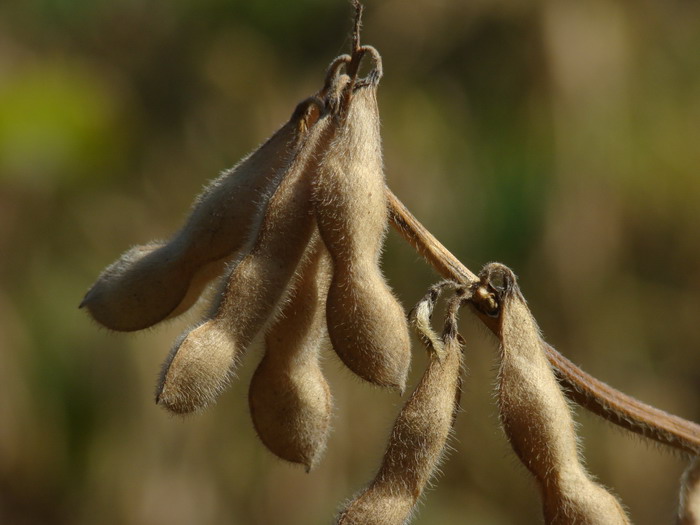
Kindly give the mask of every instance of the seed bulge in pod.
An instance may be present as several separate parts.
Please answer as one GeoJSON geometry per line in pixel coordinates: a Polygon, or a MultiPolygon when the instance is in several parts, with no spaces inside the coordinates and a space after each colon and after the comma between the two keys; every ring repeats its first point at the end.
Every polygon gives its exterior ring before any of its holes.
{"type": "Polygon", "coordinates": [[[223,271],[226,262],[245,246],[258,229],[269,196],[277,186],[298,144],[318,116],[318,100],[312,97],[298,105],[289,121],[255,151],[210,183],[196,200],[184,227],[168,243],[152,243],[130,249],[103,271],[84,298],[81,304],[97,322],[110,329],[121,331],[141,330],[184,311],[196,301],[206,282],[202,283],[214,271],[223,271]]]}
{"type": "Polygon", "coordinates": [[[594,482],[584,467],[580,457],[574,423],[570,409],[546,357],[539,329],[519,289],[514,273],[502,264],[492,263],[482,269],[474,298],[478,301],[476,307],[499,318],[500,366],[498,376],[498,401],[503,428],[516,454],[538,482],[543,502],[545,523],[562,525],[576,523],[592,525],[629,525],[629,520],[617,499],[602,486],[594,482]]]}
{"type": "MultiPolygon", "coordinates": [[[[410,365],[410,339],[404,310],[388,286],[379,267],[379,259],[388,222],[376,93],[377,81],[362,82],[351,95],[343,123],[327,152],[314,185],[314,203],[320,234],[333,260],[333,277],[329,291],[326,310],[329,335],[334,349],[343,362],[360,377],[377,385],[394,387],[403,390],[410,365]]],[[[379,80],[378,75],[369,77],[379,80]]]]}
{"type": "Polygon", "coordinates": [[[317,235],[309,245],[307,259],[302,263],[290,293],[280,313],[268,329],[265,338],[265,354],[251,381],[249,392],[249,402],[253,423],[260,438],[270,451],[285,460],[305,465],[308,471],[317,463],[325,448],[330,429],[332,401],[329,387],[320,367],[319,354],[325,337],[325,299],[330,279],[330,260],[325,248],[317,235]]]}
{"type": "Polygon", "coordinates": [[[368,487],[352,498],[339,515],[336,524],[341,525],[401,525],[408,522],[415,509],[416,503],[438,468],[447,444],[459,406],[461,383],[462,352],[455,325],[451,332],[446,332],[444,339],[444,355],[440,358],[432,349],[429,364],[421,380],[396,419],[380,469],[375,478],[368,487]]]}
{"type": "MultiPolygon", "coordinates": [[[[191,412],[210,404],[227,384],[240,355],[274,315],[304,253],[315,228],[311,206],[311,181],[316,175],[318,160],[334,135],[336,116],[328,111],[322,116],[301,145],[287,173],[269,202],[258,236],[251,251],[232,268],[212,318],[184,333],[171,352],[163,368],[156,395],[157,402],[175,413],[191,412]]],[[[328,97],[341,90],[348,80],[347,75],[339,75],[336,89],[328,97]]]]}

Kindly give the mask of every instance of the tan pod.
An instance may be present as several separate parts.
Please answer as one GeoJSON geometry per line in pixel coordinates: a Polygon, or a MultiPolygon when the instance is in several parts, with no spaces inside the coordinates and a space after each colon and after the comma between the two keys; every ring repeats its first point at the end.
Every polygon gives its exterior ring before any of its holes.
{"type": "Polygon", "coordinates": [[[481,281],[474,294],[477,308],[499,318],[500,362],[498,378],[498,398],[501,420],[506,434],[516,454],[537,480],[542,497],[545,523],[563,525],[579,524],[594,525],[617,525],[630,523],[619,501],[603,487],[593,481],[581,462],[573,420],[570,409],[545,355],[539,329],[519,289],[513,272],[501,264],[493,263],[486,266],[480,275],[481,281]]]}
{"type": "Polygon", "coordinates": [[[320,239],[317,235],[309,246],[309,253],[301,266],[291,291],[280,313],[267,331],[265,338],[265,354],[252,378],[249,391],[249,403],[252,419],[259,437],[269,450],[284,460],[305,465],[308,472],[317,463],[325,449],[329,433],[332,410],[332,401],[329,386],[322,372],[319,361],[321,347],[325,338],[325,300],[330,280],[330,259],[320,239]]]}
{"type": "Polygon", "coordinates": [[[700,457],[696,456],[690,462],[683,474],[681,482],[681,492],[677,525],[700,525],[700,457]]]}
{"type": "MultiPolygon", "coordinates": [[[[257,238],[251,251],[234,266],[223,289],[217,309],[212,318],[183,334],[165,362],[157,390],[157,402],[175,413],[187,413],[202,408],[213,401],[226,386],[239,356],[273,315],[289,284],[303,255],[315,226],[311,209],[311,182],[317,172],[317,157],[325,150],[335,131],[335,117],[333,113],[325,113],[310,131],[269,203],[257,238]]],[[[341,74],[338,81],[338,92],[349,78],[341,74]]]]}
{"type": "Polygon", "coordinates": [[[400,413],[394,425],[380,470],[370,485],[351,500],[341,512],[336,523],[340,525],[400,525],[409,522],[419,498],[431,478],[435,473],[443,456],[459,405],[461,383],[462,351],[454,324],[444,339],[444,354],[441,359],[431,350],[429,365],[421,380],[400,413]]]}
{"type": "Polygon", "coordinates": [[[403,390],[410,365],[410,341],[405,313],[384,279],[379,267],[379,260],[388,220],[376,94],[378,74],[373,81],[366,82],[352,93],[344,120],[322,163],[314,188],[314,202],[320,234],[333,260],[333,278],[327,300],[328,331],[334,349],[343,362],[355,373],[364,379],[378,385],[394,387],[403,390]]]}
{"type": "Polygon", "coordinates": [[[86,295],[81,304],[97,322],[112,330],[131,331],[143,329],[186,311],[196,301],[207,282],[222,273],[226,263],[254,237],[264,213],[267,200],[278,184],[288,165],[299,142],[318,117],[318,100],[312,97],[298,105],[289,121],[256,150],[209,184],[197,199],[183,228],[167,243],[154,243],[133,247],[103,271],[86,295]]]}

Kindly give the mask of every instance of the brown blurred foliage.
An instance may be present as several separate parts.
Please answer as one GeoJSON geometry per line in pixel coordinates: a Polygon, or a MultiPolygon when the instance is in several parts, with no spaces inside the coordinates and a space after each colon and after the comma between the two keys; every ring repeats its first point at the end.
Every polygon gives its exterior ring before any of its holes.
{"type": "MultiPolygon", "coordinates": [[[[159,363],[191,317],[139,335],[113,334],[97,328],[76,306],[98,272],[131,245],[167,236],[176,229],[201,186],[264,139],[288,118],[295,103],[319,86],[326,63],[349,47],[352,10],[345,1],[248,1],[32,0],[0,3],[0,522],[11,524],[328,524],[340,503],[373,477],[401,399],[356,381],[328,351],[324,363],[337,406],[326,458],[311,475],[278,461],[257,442],[244,399],[259,352],[251,350],[232,389],[207,413],[180,420],[155,407],[152,394],[159,363]]],[[[363,40],[382,51],[386,75],[379,92],[389,184],[426,226],[474,271],[491,259],[513,267],[548,340],[586,370],[626,392],[689,419],[699,420],[700,327],[700,4],[686,1],[417,1],[367,2],[363,40]]],[[[510,451],[499,427],[492,397],[494,353],[488,337],[465,320],[467,379],[452,452],[436,488],[428,496],[415,523],[530,524],[541,520],[536,488],[510,451]]],[[[588,467],[626,503],[636,524],[671,523],[683,460],[578,411],[588,467]]],[[[408,308],[437,277],[398,237],[391,233],[383,267],[391,283],[408,308]]],[[[413,385],[426,363],[420,344],[414,343],[413,385]]]]}

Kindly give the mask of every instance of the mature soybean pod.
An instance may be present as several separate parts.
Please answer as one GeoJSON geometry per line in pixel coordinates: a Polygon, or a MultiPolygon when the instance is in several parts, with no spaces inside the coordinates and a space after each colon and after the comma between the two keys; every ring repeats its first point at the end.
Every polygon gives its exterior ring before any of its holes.
{"type": "MultiPolygon", "coordinates": [[[[197,302],[207,285],[224,273],[228,262],[228,258],[223,258],[204,265],[198,270],[193,275],[185,295],[175,309],[165,319],[175,318],[188,310],[197,302]]],[[[156,241],[133,247],[122,255],[119,259],[103,272],[103,275],[122,276],[131,271],[138,265],[139,261],[162,249],[168,243],[156,241]]]]}
{"type": "MultiPolygon", "coordinates": [[[[203,407],[212,402],[225,387],[233,371],[238,357],[274,314],[303,255],[315,228],[311,206],[311,182],[317,171],[318,158],[326,148],[336,129],[334,113],[325,113],[310,131],[290,165],[287,173],[270,200],[255,243],[250,252],[232,268],[215,313],[211,319],[184,333],[165,362],[157,389],[156,401],[174,413],[188,413],[203,407]]],[[[332,97],[349,81],[347,75],[340,75],[332,97]]]]}
{"type": "Polygon", "coordinates": [[[677,525],[700,525],[700,457],[694,456],[691,460],[682,477],[681,484],[681,489],[677,525]]]}
{"type": "Polygon", "coordinates": [[[376,94],[378,75],[371,76],[372,81],[362,83],[351,95],[343,123],[327,152],[314,185],[314,204],[320,233],[333,259],[333,278],[327,300],[328,331],[334,349],[343,362],[355,373],[364,379],[378,385],[394,387],[403,390],[410,365],[410,341],[405,313],[384,279],[378,264],[388,220],[376,94]]]}
{"type": "Polygon", "coordinates": [[[265,354],[252,378],[249,390],[249,403],[252,419],[259,437],[269,450],[284,460],[305,465],[308,472],[316,465],[325,448],[330,429],[332,409],[332,399],[329,387],[320,367],[319,356],[325,337],[325,300],[330,280],[330,259],[319,237],[315,235],[308,248],[309,253],[301,264],[294,283],[282,309],[267,331],[265,338],[265,354]]]}
{"type": "MultiPolygon", "coordinates": [[[[544,516],[546,524],[563,524],[609,525],[628,524],[629,520],[617,499],[603,487],[592,480],[581,462],[573,420],[570,409],[545,355],[539,329],[517,285],[515,276],[511,270],[499,263],[490,263],[480,274],[482,286],[494,292],[499,308],[498,312],[500,347],[500,366],[498,376],[498,400],[503,428],[517,456],[537,480],[543,501],[544,516]]],[[[475,297],[483,297],[485,293],[479,292],[475,297]]]]}
{"type": "Polygon", "coordinates": [[[462,349],[454,325],[444,338],[444,354],[441,358],[432,350],[429,364],[421,380],[398,416],[393,428],[380,470],[369,486],[354,497],[340,513],[336,523],[340,525],[400,525],[408,522],[423,491],[438,467],[443,456],[459,405],[461,390],[462,349]]]}
{"type": "Polygon", "coordinates": [[[312,97],[298,105],[289,121],[256,150],[209,184],[196,200],[184,227],[166,243],[152,243],[132,248],[102,272],[81,303],[96,321],[108,328],[120,331],[134,331],[149,327],[165,319],[182,313],[194,303],[213,273],[223,271],[227,262],[253,238],[262,218],[268,198],[278,184],[296,148],[318,116],[318,100],[312,97]]]}

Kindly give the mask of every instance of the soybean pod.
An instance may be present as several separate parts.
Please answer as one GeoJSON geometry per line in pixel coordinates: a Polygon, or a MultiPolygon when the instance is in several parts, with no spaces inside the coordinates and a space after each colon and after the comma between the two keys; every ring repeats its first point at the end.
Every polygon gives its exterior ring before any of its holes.
{"type": "Polygon", "coordinates": [[[539,329],[520,291],[514,273],[504,265],[492,263],[482,269],[474,294],[475,305],[484,313],[497,318],[499,325],[498,335],[500,340],[498,383],[498,401],[503,427],[514,451],[520,460],[536,479],[542,499],[545,522],[549,525],[585,524],[590,525],[625,525],[630,523],[625,512],[616,497],[592,479],[586,470],[579,454],[577,438],[570,408],[546,357],[539,329]]]}
{"type": "Polygon", "coordinates": [[[422,378],[396,419],[379,472],[369,486],[354,497],[341,512],[337,520],[337,525],[401,525],[408,522],[413,514],[418,500],[430,480],[434,475],[443,457],[459,406],[461,390],[462,348],[456,326],[456,317],[448,318],[442,340],[442,355],[438,355],[433,345],[428,346],[430,354],[429,364],[422,378]]]}
{"type": "MultiPolygon", "coordinates": [[[[325,150],[335,131],[335,113],[329,109],[320,118],[301,145],[281,183],[270,200],[255,243],[250,252],[233,266],[222,292],[215,312],[211,318],[183,334],[166,360],[157,389],[156,401],[175,413],[192,412],[212,402],[228,383],[238,358],[273,316],[290,283],[315,228],[311,207],[311,182],[317,170],[317,157],[325,150]]],[[[332,91],[326,96],[333,100],[350,79],[345,75],[339,75],[332,91]]],[[[326,108],[338,107],[331,99],[326,108]]]]}
{"type": "Polygon", "coordinates": [[[328,294],[326,310],[329,335],[334,349],[343,362],[358,376],[377,385],[393,387],[403,391],[410,364],[410,344],[407,320],[403,309],[386,282],[379,267],[379,259],[388,223],[388,218],[376,92],[381,73],[381,59],[372,47],[365,50],[374,56],[376,64],[368,79],[357,83],[344,99],[348,105],[344,108],[343,121],[321,164],[314,186],[314,206],[320,234],[333,260],[333,277],[328,294]]]}
{"type": "Polygon", "coordinates": [[[192,306],[207,283],[224,271],[226,263],[247,246],[256,235],[270,195],[278,185],[296,149],[318,117],[318,99],[311,97],[297,106],[290,120],[256,150],[208,185],[195,201],[184,227],[167,242],[159,242],[133,247],[103,271],[80,303],[97,322],[108,328],[119,331],[134,331],[143,329],[180,314],[192,306]]]}
{"type": "Polygon", "coordinates": [[[249,403],[252,420],[259,437],[269,450],[281,458],[291,462],[303,464],[308,471],[314,467],[323,453],[329,433],[332,408],[332,400],[329,387],[320,366],[320,350],[326,340],[325,319],[325,299],[330,279],[330,259],[317,233],[310,243],[305,257],[285,304],[265,334],[265,354],[252,378],[249,390],[249,403]]]}

